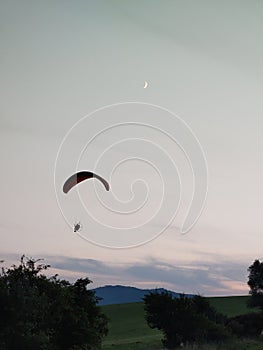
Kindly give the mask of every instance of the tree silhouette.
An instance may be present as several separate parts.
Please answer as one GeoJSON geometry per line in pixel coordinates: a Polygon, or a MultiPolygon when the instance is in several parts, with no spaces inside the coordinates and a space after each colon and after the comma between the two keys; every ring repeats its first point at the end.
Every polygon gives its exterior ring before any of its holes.
{"type": "Polygon", "coordinates": [[[250,289],[249,293],[251,296],[248,301],[248,306],[253,307],[259,307],[263,312],[263,262],[258,261],[260,260],[255,260],[251,266],[249,266],[248,271],[249,271],[248,282],[250,289]]]}
{"type": "Polygon", "coordinates": [[[181,294],[179,298],[173,298],[170,293],[166,292],[159,293],[156,291],[145,296],[144,299],[145,307],[144,305],[146,321],[151,328],[156,328],[162,331],[164,335],[162,342],[165,347],[170,350],[175,349],[179,344],[188,342],[191,343],[196,342],[211,341],[218,341],[225,340],[229,335],[223,324],[225,319],[223,315],[219,314],[215,309],[211,307],[208,301],[204,298],[200,296],[195,296],[191,298],[181,294]]]}
{"type": "Polygon", "coordinates": [[[48,269],[49,265],[39,263],[40,260],[28,259],[22,256],[19,266],[14,265],[8,269],[2,268],[0,275],[0,350],[46,350],[78,350],[83,349],[88,350],[99,349],[103,338],[107,333],[107,319],[97,304],[98,300],[93,291],[86,289],[91,282],[88,278],[78,280],[73,284],[65,280],[60,280],[57,275],[48,278],[40,272],[48,269]]]}

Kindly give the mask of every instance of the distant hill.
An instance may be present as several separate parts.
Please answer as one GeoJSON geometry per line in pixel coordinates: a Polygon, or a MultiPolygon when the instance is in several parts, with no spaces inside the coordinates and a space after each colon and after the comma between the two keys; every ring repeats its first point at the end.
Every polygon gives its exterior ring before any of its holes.
{"type": "MultiPolygon", "coordinates": [[[[167,291],[172,294],[173,297],[178,297],[179,293],[163,289],[164,288],[152,289],[141,289],[133,287],[128,286],[116,285],[115,286],[109,285],[105,285],[107,286],[100,287],[93,289],[98,297],[102,298],[99,303],[99,305],[121,304],[125,303],[142,302],[142,299],[146,293],[147,294],[151,292],[158,291],[159,293],[167,291]]],[[[193,295],[188,294],[189,298],[193,295]]]]}

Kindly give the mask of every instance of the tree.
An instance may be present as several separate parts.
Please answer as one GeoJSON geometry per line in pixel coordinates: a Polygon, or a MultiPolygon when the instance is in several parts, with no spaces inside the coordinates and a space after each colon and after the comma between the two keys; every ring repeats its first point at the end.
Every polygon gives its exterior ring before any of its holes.
{"type": "Polygon", "coordinates": [[[248,271],[249,271],[248,282],[250,289],[249,293],[251,296],[248,301],[248,306],[253,307],[259,307],[263,312],[263,262],[258,261],[260,260],[255,260],[251,266],[249,266],[248,271]]]}
{"type": "Polygon", "coordinates": [[[224,323],[224,317],[211,307],[208,301],[204,298],[200,296],[196,296],[189,298],[182,294],[177,298],[173,298],[170,293],[166,292],[159,293],[157,292],[153,292],[144,297],[146,321],[151,328],[156,328],[162,331],[164,335],[163,344],[167,349],[173,349],[181,343],[190,342],[188,343],[207,341],[218,341],[223,339],[225,340],[228,335],[223,323],[224,323]]]}
{"type": "Polygon", "coordinates": [[[107,333],[107,318],[97,305],[98,300],[93,291],[86,289],[91,282],[88,278],[77,280],[73,285],[65,280],[60,280],[57,275],[48,278],[40,272],[47,269],[50,265],[38,264],[39,260],[27,259],[22,256],[19,266],[14,265],[8,269],[2,268],[0,275],[0,350],[37,350],[88,350],[99,349],[103,338],[107,333]]]}

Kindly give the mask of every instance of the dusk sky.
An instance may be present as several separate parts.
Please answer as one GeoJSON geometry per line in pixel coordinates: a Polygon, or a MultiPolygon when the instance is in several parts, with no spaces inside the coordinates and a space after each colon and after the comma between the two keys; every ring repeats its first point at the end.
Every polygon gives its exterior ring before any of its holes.
{"type": "Polygon", "coordinates": [[[263,162],[263,65],[263,1],[224,0],[108,1],[27,1],[12,0],[0,2],[0,84],[1,106],[0,116],[1,198],[0,223],[0,258],[6,266],[18,262],[22,254],[35,258],[44,258],[45,262],[52,265],[50,272],[73,281],[77,278],[87,276],[93,281],[93,287],[109,284],[121,284],[147,288],[164,287],[178,292],[197,293],[204,295],[235,295],[248,293],[247,268],[256,258],[263,259],[263,162]],[[63,182],[77,170],[93,170],[110,181],[111,189],[108,193],[98,181],[90,180],[77,186],[66,195],[62,191],[63,182]],[[80,221],[83,227],[79,235],[73,232],[73,224],[80,221]],[[192,224],[192,228],[182,234],[183,228],[192,224]]]}

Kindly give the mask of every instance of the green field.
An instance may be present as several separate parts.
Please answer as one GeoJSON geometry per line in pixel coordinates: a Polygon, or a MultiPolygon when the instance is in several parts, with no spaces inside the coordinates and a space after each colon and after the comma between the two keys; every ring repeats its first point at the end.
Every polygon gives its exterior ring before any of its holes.
{"type": "MultiPolygon", "coordinates": [[[[105,314],[110,318],[109,327],[109,333],[103,344],[103,350],[157,350],[162,349],[161,338],[163,337],[159,331],[150,329],[145,321],[144,316],[143,303],[126,303],[128,304],[108,305],[102,307],[105,314]]],[[[222,297],[208,298],[210,303],[219,311],[227,316],[233,316],[252,312],[252,310],[246,307],[248,296],[239,296],[235,297],[222,297]]],[[[238,343],[221,348],[225,350],[229,349],[233,350],[237,349],[256,350],[263,350],[263,344],[255,341],[243,342],[238,343]]],[[[207,346],[201,349],[208,350],[216,350],[217,348],[213,346],[207,346]]],[[[191,349],[199,350],[201,348],[193,348],[191,349]]]]}
{"type": "Polygon", "coordinates": [[[110,319],[109,328],[109,333],[104,343],[103,349],[136,349],[134,348],[140,349],[140,344],[157,344],[159,349],[161,345],[160,338],[161,340],[161,333],[155,330],[150,329],[144,319],[143,303],[128,303],[126,304],[110,305],[102,307],[104,312],[110,319]]]}
{"type": "Polygon", "coordinates": [[[255,309],[247,308],[247,303],[249,296],[231,296],[229,297],[215,297],[207,298],[212,306],[216,308],[217,310],[225,315],[230,317],[234,316],[249,313],[257,311],[255,309]]]}

